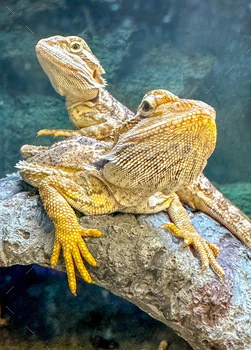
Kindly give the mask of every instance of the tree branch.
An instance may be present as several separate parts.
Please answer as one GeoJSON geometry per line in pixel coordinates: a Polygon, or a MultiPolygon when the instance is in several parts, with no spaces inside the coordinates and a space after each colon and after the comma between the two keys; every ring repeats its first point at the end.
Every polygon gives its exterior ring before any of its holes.
{"type": "MultiPolygon", "coordinates": [[[[99,267],[88,267],[95,283],[126,299],[135,304],[154,318],[172,328],[182,337],[188,341],[194,350],[203,350],[248,349],[251,345],[250,320],[251,300],[250,281],[251,272],[249,251],[216,222],[202,213],[190,214],[192,221],[198,232],[211,241],[219,245],[221,252],[218,258],[226,273],[226,284],[222,283],[212,270],[208,268],[201,276],[200,272],[201,264],[198,255],[189,248],[181,249],[182,241],[163,231],[160,226],[169,220],[165,212],[153,215],[140,215],[124,214],[83,217],[79,220],[86,228],[96,228],[103,232],[103,238],[90,238],[86,240],[89,249],[99,263],[99,267]]],[[[44,210],[40,199],[33,188],[24,184],[18,174],[14,174],[0,181],[0,266],[10,266],[16,264],[26,265],[34,263],[49,267],[54,238],[53,225],[44,210]]],[[[57,268],[65,271],[63,259],[57,268]]]]}

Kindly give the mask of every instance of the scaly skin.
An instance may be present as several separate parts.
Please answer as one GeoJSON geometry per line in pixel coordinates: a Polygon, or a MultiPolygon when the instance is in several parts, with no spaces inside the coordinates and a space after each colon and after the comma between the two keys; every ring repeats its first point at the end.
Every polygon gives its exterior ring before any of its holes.
{"type": "MultiPolygon", "coordinates": [[[[40,40],[36,48],[38,58],[45,72],[50,79],[56,91],[60,94],[66,97],[66,102],[70,118],[73,123],[79,130],[41,130],[37,135],[49,134],[55,136],[68,136],[84,135],[90,137],[109,140],[112,134],[116,142],[120,133],[127,131],[138,122],[137,118],[133,118],[133,113],[119,102],[104,89],[105,83],[101,76],[104,72],[98,60],[93,54],[83,39],[76,37],[66,37],[56,36],[49,38],[40,40]],[[73,43],[77,43],[79,47],[76,52],[72,47],[73,43]]],[[[223,225],[227,227],[231,232],[251,249],[251,222],[245,215],[219,192],[202,173],[193,185],[181,190],[177,193],[179,197],[184,203],[189,205],[208,214],[217,220],[223,225]]],[[[28,156],[33,152],[38,152],[27,145],[23,150],[23,155],[28,156]]]]}
{"type": "Polygon", "coordinates": [[[194,183],[204,168],[208,158],[215,148],[216,138],[215,112],[213,108],[200,101],[182,99],[165,90],[154,90],[145,95],[136,115],[138,123],[127,132],[122,134],[109,153],[105,153],[106,142],[80,137],[62,141],[26,160],[19,162],[17,166],[23,179],[38,188],[45,208],[55,225],[56,237],[51,262],[54,267],[58,260],[61,249],[63,250],[70,289],[76,295],[75,264],[83,278],[88,282],[93,282],[82,260],[82,256],[92,265],[97,264],[88,250],[82,237],[93,236],[101,237],[101,233],[95,229],[86,229],[80,226],[73,209],[77,209],[87,215],[98,215],[111,213],[117,211],[129,213],[155,213],[166,209],[172,220],[171,224],[163,225],[176,235],[183,238],[186,245],[193,244],[201,257],[203,270],[210,264],[224,280],[224,271],[216,260],[219,250],[217,246],[204,240],[195,230],[186,211],[175,192],[194,183]]]}
{"type": "Polygon", "coordinates": [[[219,222],[225,226],[238,238],[248,247],[251,249],[251,223],[249,218],[220,193],[202,173],[195,183],[177,192],[180,199],[191,207],[195,209],[199,209],[203,212],[215,218],[219,222]]]}
{"type": "Polygon", "coordinates": [[[105,80],[100,76],[105,72],[97,59],[93,54],[84,40],[74,36],[66,37],[56,36],[49,38],[40,40],[36,46],[36,51],[38,59],[42,67],[49,78],[54,89],[61,95],[66,97],[66,106],[71,122],[80,130],[67,130],[63,129],[53,130],[41,130],[37,135],[43,135],[64,136],[68,137],[75,136],[85,136],[97,139],[109,139],[112,130],[126,120],[135,115],[109,94],[103,87],[106,85],[105,80]]]}

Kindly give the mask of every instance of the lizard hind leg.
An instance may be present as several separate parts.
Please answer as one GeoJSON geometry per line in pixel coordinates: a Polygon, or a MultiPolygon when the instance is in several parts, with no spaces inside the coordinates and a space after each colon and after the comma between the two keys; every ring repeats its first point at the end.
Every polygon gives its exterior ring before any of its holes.
{"type": "Polygon", "coordinates": [[[224,271],[216,259],[219,253],[219,248],[214,244],[206,240],[200,236],[193,226],[187,213],[176,194],[173,195],[173,200],[167,210],[173,222],[168,224],[164,224],[163,227],[167,228],[176,236],[184,238],[184,245],[193,245],[199,254],[201,258],[202,262],[202,272],[210,265],[212,266],[214,270],[218,273],[222,280],[225,281],[225,276],[224,271]]]}
{"type": "MultiPolygon", "coordinates": [[[[82,257],[90,264],[95,266],[96,262],[86,246],[86,245],[82,237],[87,237],[92,236],[101,237],[100,231],[93,229],[86,229],[79,224],[74,211],[69,203],[69,196],[75,197],[82,196],[82,202],[85,202],[84,191],[81,187],[70,180],[56,175],[45,177],[39,187],[40,195],[47,213],[54,222],[56,236],[55,238],[54,249],[51,260],[52,268],[57,264],[61,250],[62,248],[64,256],[70,290],[76,295],[76,280],[74,263],[75,264],[83,279],[87,282],[92,283],[90,275],[84,265],[82,257]]],[[[88,198],[85,199],[88,203],[88,198]]]]}

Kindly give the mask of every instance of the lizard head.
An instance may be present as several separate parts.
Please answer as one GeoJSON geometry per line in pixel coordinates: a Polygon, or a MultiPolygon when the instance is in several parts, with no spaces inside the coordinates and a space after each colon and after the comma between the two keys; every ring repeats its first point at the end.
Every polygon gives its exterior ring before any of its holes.
{"type": "Polygon", "coordinates": [[[70,95],[79,95],[81,90],[81,95],[88,100],[95,98],[98,93],[98,89],[106,85],[105,80],[100,76],[105,72],[99,62],[83,39],[76,36],[70,36],[66,37],[60,36],[55,36],[42,39],[36,44],[36,52],[38,60],[49,79],[56,92],[63,96],[70,95]]]}
{"type": "Polygon", "coordinates": [[[134,120],[130,121],[131,128],[121,135],[109,154],[104,156],[109,161],[104,168],[104,174],[107,180],[113,183],[120,183],[124,187],[150,186],[152,183],[152,192],[165,189],[166,193],[172,193],[193,183],[202,172],[215,147],[216,139],[215,109],[203,102],[199,101],[182,99],[166,90],[155,90],[147,93],[141,102],[134,120]]]}
{"type": "Polygon", "coordinates": [[[214,149],[216,144],[216,135],[217,137],[215,118],[216,120],[216,114],[214,108],[202,101],[178,98],[179,97],[166,90],[154,90],[149,92],[144,96],[135,116],[135,120],[140,117],[141,121],[138,125],[139,128],[151,129],[158,130],[159,134],[168,134],[168,137],[175,137],[176,141],[181,145],[182,144],[186,147],[196,149],[206,150],[205,153],[207,159],[210,156],[214,149]],[[190,137],[185,137],[186,135],[190,137]]]}

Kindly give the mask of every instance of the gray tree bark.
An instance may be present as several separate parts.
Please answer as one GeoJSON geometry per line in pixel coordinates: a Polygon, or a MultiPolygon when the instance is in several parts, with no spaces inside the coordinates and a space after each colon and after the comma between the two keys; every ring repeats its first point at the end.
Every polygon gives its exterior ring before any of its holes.
{"type": "MultiPolygon", "coordinates": [[[[161,229],[161,225],[169,221],[168,217],[164,212],[153,215],[134,215],[124,214],[82,217],[79,222],[86,227],[99,229],[103,234],[103,238],[90,238],[86,240],[89,249],[99,263],[99,267],[88,267],[95,283],[130,301],[155,318],[175,330],[177,334],[187,340],[194,350],[243,350],[251,349],[251,290],[250,286],[251,276],[250,253],[247,248],[230,235],[228,231],[203,213],[190,213],[192,221],[198,232],[207,239],[219,245],[221,251],[218,259],[226,272],[226,284],[222,282],[211,269],[207,269],[204,273],[200,274],[201,262],[196,252],[188,248],[181,249],[182,241],[171,234],[161,229]]],[[[53,225],[43,208],[41,200],[33,188],[24,184],[17,173],[0,181],[0,266],[10,266],[16,264],[28,265],[34,263],[44,266],[50,266],[50,258],[53,247],[54,235],[53,225]]],[[[65,270],[62,258],[57,269],[65,270]]]]}

